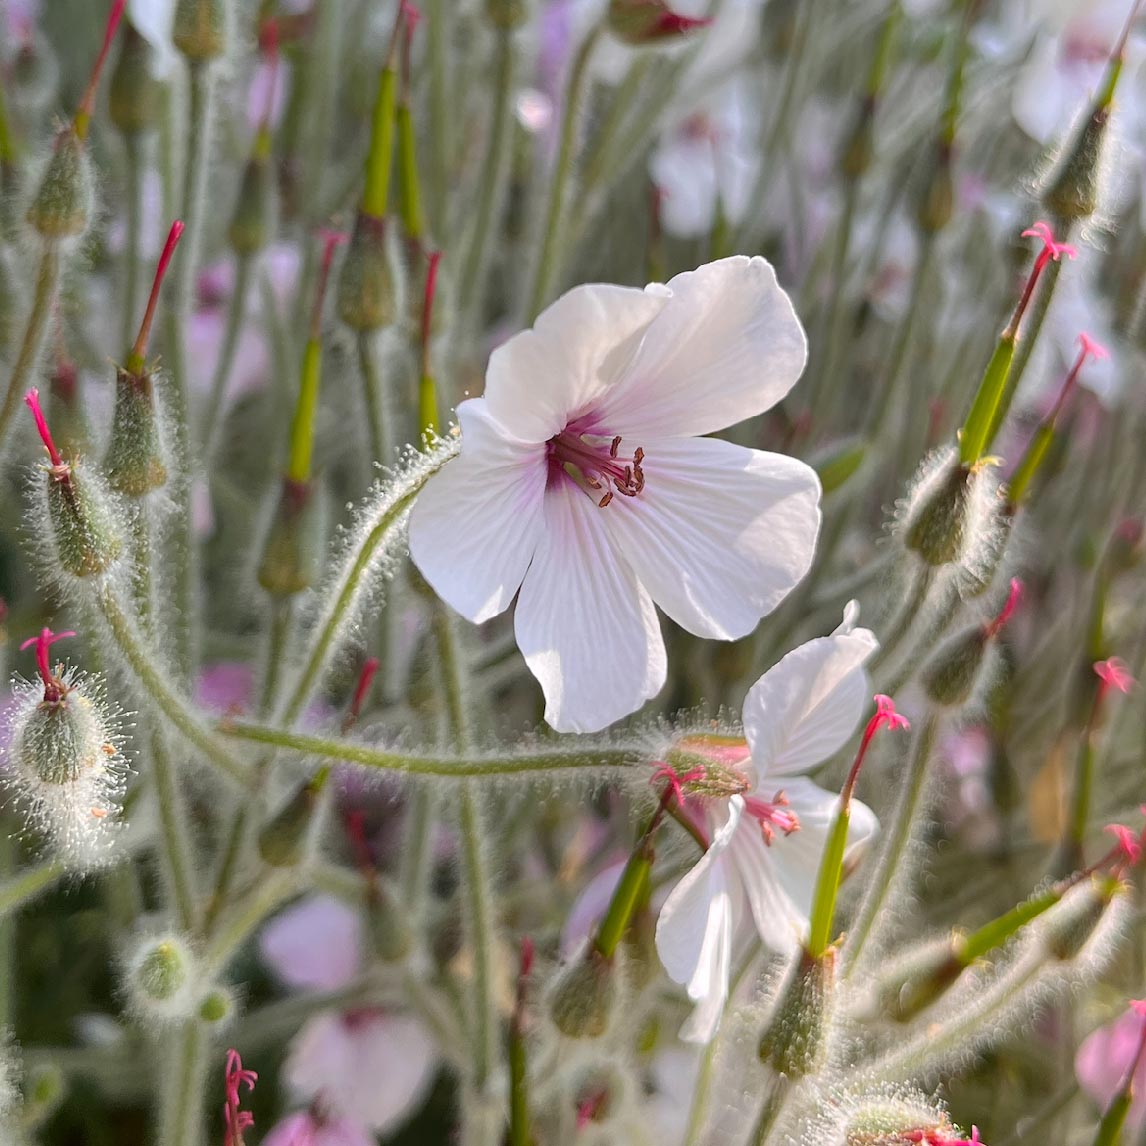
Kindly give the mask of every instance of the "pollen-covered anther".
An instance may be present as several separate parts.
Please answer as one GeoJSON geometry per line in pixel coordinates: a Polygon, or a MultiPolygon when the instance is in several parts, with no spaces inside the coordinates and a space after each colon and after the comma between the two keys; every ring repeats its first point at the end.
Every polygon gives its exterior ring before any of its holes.
{"type": "Polygon", "coordinates": [[[788,801],[784,792],[780,791],[773,797],[771,802],[755,797],[745,797],[745,811],[759,822],[765,844],[771,847],[777,828],[786,836],[800,830],[800,823],[796,814],[788,810],[788,801]]]}
{"type": "Polygon", "coordinates": [[[595,498],[598,491],[604,491],[597,504],[601,508],[607,507],[616,493],[631,498],[641,493],[646,482],[642,466],[645,455],[642,447],[637,447],[630,458],[620,456],[621,435],[613,436],[606,447],[599,435],[580,433],[575,428],[567,427],[547,443],[550,462],[560,468],[588,493],[595,498]]]}

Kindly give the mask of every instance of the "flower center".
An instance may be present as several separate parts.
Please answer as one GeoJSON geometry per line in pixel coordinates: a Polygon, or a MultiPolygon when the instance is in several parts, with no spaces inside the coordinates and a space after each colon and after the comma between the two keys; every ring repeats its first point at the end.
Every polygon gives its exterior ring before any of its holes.
{"type": "Polygon", "coordinates": [[[788,801],[783,791],[779,791],[770,803],[757,797],[744,797],[745,809],[750,816],[759,822],[765,845],[771,846],[776,830],[780,830],[786,836],[801,829],[797,815],[788,810],[788,801]]]}
{"type": "Polygon", "coordinates": [[[560,467],[603,508],[611,502],[615,493],[627,497],[635,497],[643,490],[645,481],[642,466],[645,451],[637,446],[630,458],[619,455],[622,438],[618,435],[609,440],[595,435],[581,434],[568,427],[547,442],[548,453],[552,464],[560,467]]]}

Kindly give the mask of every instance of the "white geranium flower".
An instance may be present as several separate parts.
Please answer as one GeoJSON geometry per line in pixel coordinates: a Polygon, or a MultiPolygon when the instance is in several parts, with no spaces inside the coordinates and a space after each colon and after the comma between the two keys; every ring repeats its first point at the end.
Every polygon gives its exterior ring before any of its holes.
{"type": "MultiPolygon", "coordinates": [[[[831,636],[811,640],[788,654],[755,684],[745,700],[743,715],[747,743],[739,761],[723,752],[721,764],[743,774],[743,792],[705,801],[704,812],[711,845],[697,864],[673,889],[660,913],[656,933],[656,948],[669,977],[684,986],[697,1006],[680,1034],[689,1041],[709,1042],[715,1034],[727,998],[733,950],[755,930],[768,947],[789,954],[805,939],[821,857],[839,797],[817,786],[803,774],[839,750],[855,730],[871,692],[864,664],[879,645],[868,629],[854,627],[859,612],[854,603],[845,611],[844,622],[831,636]]],[[[849,853],[874,835],[879,825],[871,809],[852,799],[848,844],[849,853]]]]}
{"type": "Polygon", "coordinates": [[[457,411],[463,434],[462,454],[428,482],[411,513],[410,554],[427,580],[452,607],[475,623],[505,611],[520,589],[515,618],[517,642],[546,696],[545,720],[560,731],[595,731],[639,708],[666,680],[665,651],[654,603],[691,634],[727,640],[743,637],[788,594],[810,567],[819,526],[819,481],[808,465],[703,436],[765,411],[786,395],[803,370],[807,346],[799,321],[767,261],[738,255],[641,290],[611,285],[577,286],[541,314],[535,325],[498,348],[490,358],[484,397],[463,402],[457,411]]]}
{"type": "Polygon", "coordinates": [[[178,55],[172,40],[175,0],[128,0],[127,15],[133,26],[152,48],[155,54],[153,68],[156,75],[164,78],[170,75],[178,55]]]}

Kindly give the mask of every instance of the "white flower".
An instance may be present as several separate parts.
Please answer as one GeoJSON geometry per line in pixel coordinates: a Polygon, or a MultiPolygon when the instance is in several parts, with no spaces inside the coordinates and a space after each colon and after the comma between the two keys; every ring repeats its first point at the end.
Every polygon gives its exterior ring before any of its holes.
{"type": "MultiPolygon", "coordinates": [[[[657,951],[671,979],[685,986],[697,1006],[680,1035],[690,1041],[708,1042],[714,1036],[728,995],[729,975],[734,949],[756,931],[770,949],[791,954],[805,938],[821,856],[839,799],[802,775],[838,751],[852,734],[868,701],[870,686],[863,665],[879,645],[870,630],[855,627],[858,610],[853,603],[845,612],[844,622],[832,635],[807,642],[787,655],[755,684],[745,700],[743,715],[747,745],[744,793],[708,802],[705,809],[711,844],[699,862],[673,889],[660,913],[656,934],[657,951]]],[[[848,840],[849,853],[873,835],[879,825],[870,809],[853,799],[848,840]]]]}
{"type": "Polygon", "coordinates": [[[702,436],[765,411],[786,395],[803,370],[807,344],[791,304],[766,260],[739,256],[715,262],[644,290],[608,285],[577,286],[542,313],[535,325],[498,348],[490,358],[484,397],[462,403],[457,412],[464,437],[461,455],[427,483],[411,514],[410,553],[426,579],[451,606],[474,623],[506,611],[520,588],[515,618],[517,643],[546,696],[546,721],[560,731],[595,731],[632,712],[662,687],[666,675],[665,649],[653,602],[682,627],[698,636],[731,640],[744,636],[784,598],[810,567],[819,525],[819,483],[812,469],[793,459],[702,436]]]}
{"type": "Polygon", "coordinates": [[[155,53],[153,69],[156,75],[164,78],[170,75],[178,56],[172,40],[175,0],[129,0],[127,10],[128,17],[135,29],[149,44],[155,53]]]}

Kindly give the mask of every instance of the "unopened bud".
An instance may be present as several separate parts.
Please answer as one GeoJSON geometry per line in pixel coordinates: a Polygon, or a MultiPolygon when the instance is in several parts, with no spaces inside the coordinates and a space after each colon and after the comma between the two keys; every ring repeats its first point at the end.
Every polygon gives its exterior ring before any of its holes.
{"type": "Polygon", "coordinates": [[[94,202],[94,178],[84,142],[70,123],[57,133],[53,149],[27,213],[27,222],[46,240],[59,240],[78,237],[86,230],[92,214],[94,202]]]}
{"type": "Polygon", "coordinates": [[[270,866],[284,868],[297,866],[305,856],[317,805],[317,792],[312,781],[306,781],[294,792],[280,809],[267,820],[258,833],[257,842],[260,857],[270,866]]]}
{"type": "Polygon", "coordinates": [[[111,490],[130,498],[141,498],[164,485],[167,479],[167,469],[162,456],[159,429],[155,413],[152,375],[146,370],[137,376],[121,368],[117,370],[116,399],[109,448],[104,467],[111,490]]]}
{"type": "Polygon", "coordinates": [[[175,46],[191,63],[205,63],[223,54],[227,45],[227,6],[224,0],[177,0],[175,7],[172,37],[175,46]]]}
{"type": "Polygon", "coordinates": [[[199,1018],[206,1023],[215,1024],[225,1023],[233,1016],[235,1009],[235,1000],[229,991],[221,988],[214,988],[201,1000],[198,1011],[199,1018]]]}
{"type": "Polygon", "coordinates": [[[173,934],[146,939],[132,956],[128,965],[128,985],[132,1001],[141,1015],[164,1020],[184,1017],[193,1003],[191,996],[194,982],[194,958],[185,940],[173,934]]]}
{"type": "Polygon", "coordinates": [[[383,880],[376,878],[367,897],[366,908],[367,931],[373,950],[381,961],[391,963],[399,962],[407,956],[412,948],[413,942],[410,929],[389,887],[383,880]]]}
{"type": "Polygon", "coordinates": [[[1044,947],[1054,958],[1065,962],[1077,957],[1095,931],[1121,886],[1117,880],[1108,876],[1095,876],[1072,889],[1053,907],[1044,913],[1037,926],[1044,947]]]}
{"type": "Polygon", "coordinates": [[[284,478],[279,500],[270,524],[258,573],[259,583],[272,595],[284,597],[294,595],[310,587],[320,571],[325,533],[325,510],[321,489],[316,482],[296,482],[284,478]]]}
{"type": "Polygon", "coordinates": [[[62,570],[77,578],[99,577],[115,564],[124,548],[117,517],[110,498],[94,476],[72,463],[65,478],[49,471],[46,486],[48,511],[57,558],[62,570]]]}
{"type": "Polygon", "coordinates": [[[950,222],[954,209],[955,196],[950,147],[943,141],[937,145],[935,158],[927,174],[925,183],[916,210],[916,220],[921,230],[927,234],[934,234],[942,230],[950,222]]]}
{"type": "Polygon", "coordinates": [[[152,72],[152,50],[147,40],[128,22],[125,27],[120,53],[109,84],[109,112],[111,120],[118,130],[125,135],[140,134],[153,126],[157,118],[159,86],[152,72]]]}
{"type": "Polygon", "coordinates": [[[562,970],[558,976],[550,997],[550,1013],[554,1023],[563,1034],[572,1039],[597,1038],[603,1035],[609,1026],[618,998],[618,985],[613,962],[590,947],[577,959],[562,970]]]}
{"type": "Polygon", "coordinates": [[[488,21],[496,28],[511,31],[523,25],[529,16],[529,5],[528,0],[486,0],[486,13],[488,21]]]}
{"type": "Polygon", "coordinates": [[[979,675],[988,641],[982,626],[976,625],[952,637],[942,644],[925,666],[922,673],[924,687],[930,700],[939,706],[954,708],[962,706],[971,695],[979,675]]]}
{"type": "Polygon", "coordinates": [[[1100,200],[1103,146],[1110,115],[1110,106],[1099,106],[1090,112],[1050,176],[1041,194],[1042,202],[1053,215],[1067,225],[1090,217],[1097,210],[1100,200]]]}
{"type": "Polygon", "coordinates": [[[704,27],[710,22],[707,18],[686,17],[673,12],[663,0],[610,0],[607,16],[607,24],[611,32],[625,43],[636,46],[675,38],[704,27]]]}
{"type": "Polygon", "coordinates": [[[397,313],[396,284],[387,244],[385,220],[359,212],[340,272],[337,303],[339,318],[354,331],[371,331],[393,323],[397,313]]]}
{"type": "Polygon", "coordinates": [[[269,155],[257,149],[245,166],[231,223],[228,232],[228,239],[233,250],[239,255],[253,255],[265,247],[274,231],[277,211],[276,183],[269,155]]]}
{"type": "Polygon", "coordinates": [[[955,953],[954,940],[946,937],[925,944],[911,952],[880,977],[878,987],[881,1009],[895,1020],[901,1022],[908,1021],[934,1002],[955,982],[965,968],[955,953]]]}
{"type": "Polygon", "coordinates": [[[795,962],[774,1014],[760,1040],[759,1057],[779,1074],[791,1079],[797,1079],[817,1072],[822,1065],[827,1047],[828,1010],[834,988],[836,949],[829,946],[821,957],[815,959],[803,950],[795,962]]]}
{"type": "Polygon", "coordinates": [[[845,1146],[907,1146],[912,1143],[924,1146],[943,1144],[953,1146],[957,1139],[955,1131],[945,1114],[923,1095],[908,1091],[902,1094],[878,1093],[861,1097],[847,1117],[842,1133],[845,1146]]]}
{"type": "Polygon", "coordinates": [[[858,179],[870,168],[874,155],[874,98],[868,96],[859,109],[852,128],[841,152],[839,164],[841,175],[850,180],[858,179]]]}
{"type": "Polygon", "coordinates": [[[968,513],[973,471],[951,459],[922,486],[914,503],[910,506],[904,533],[904,542],[907,548],[918,554],[927,565],[937,567],[956,562],[962,554],[968,530],[968,513]]]}

